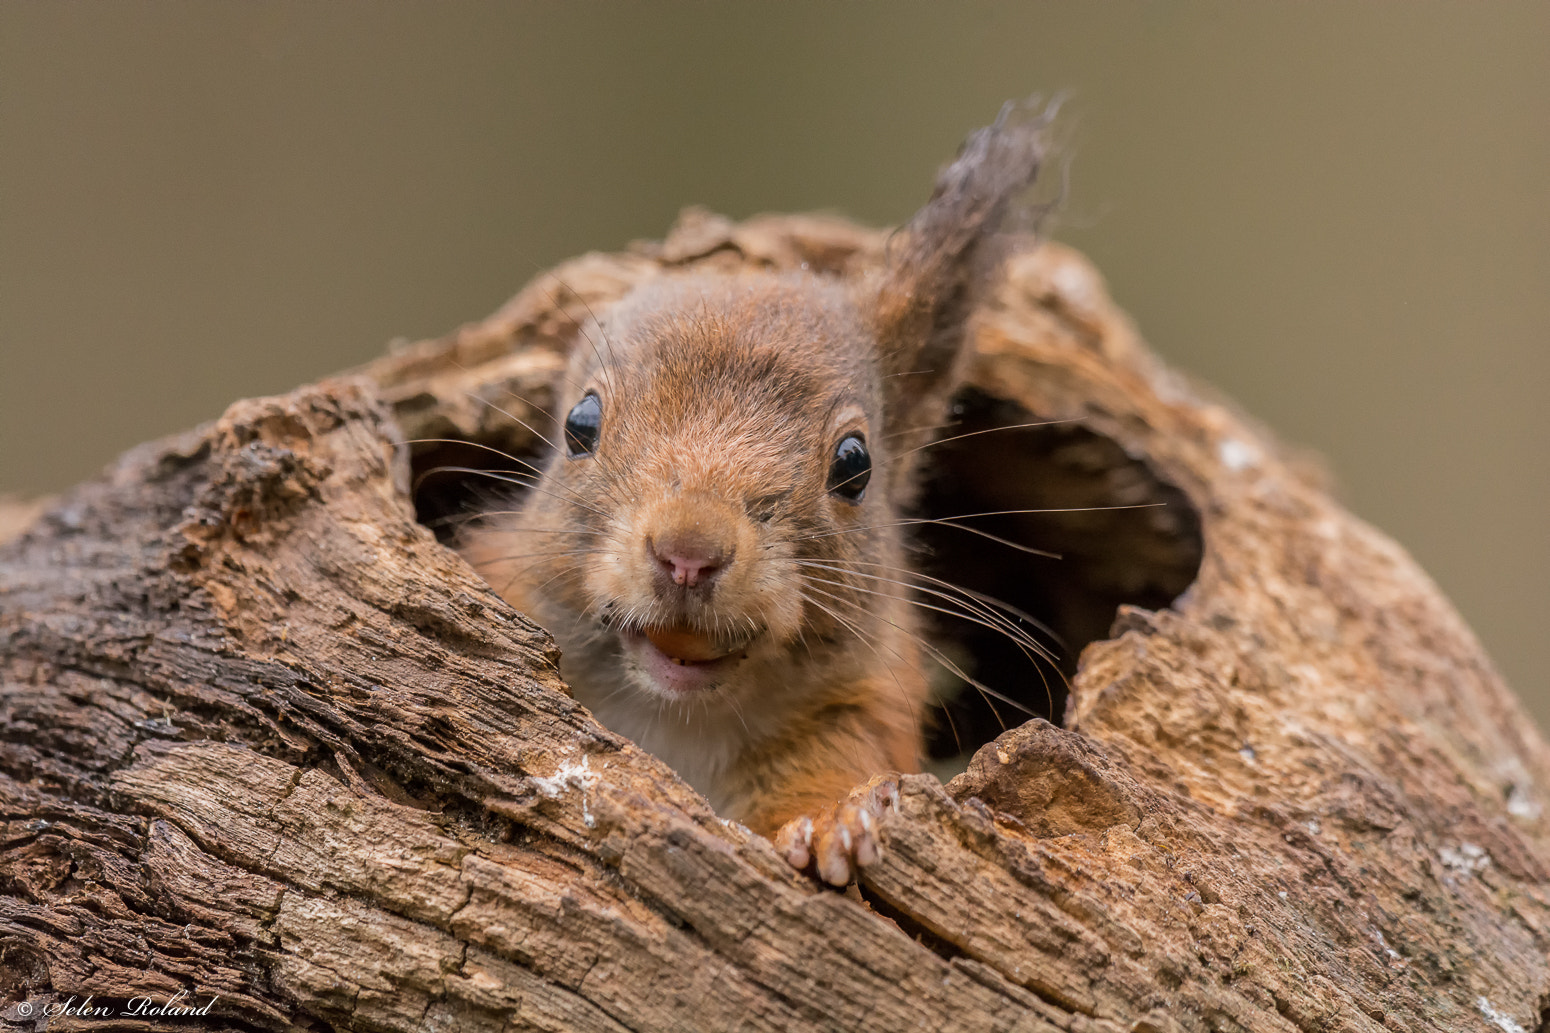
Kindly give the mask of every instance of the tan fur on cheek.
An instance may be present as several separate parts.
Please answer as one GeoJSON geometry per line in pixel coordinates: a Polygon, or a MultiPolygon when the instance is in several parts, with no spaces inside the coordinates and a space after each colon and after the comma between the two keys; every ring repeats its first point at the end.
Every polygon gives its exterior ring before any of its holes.
{"type": "Polygon", "coordinates": [[[610,523],[610,538],[615,547],[593,558],[587,566],[583,581],[585,598],[578,610],[594,609],[606,603],[612,603],[619,617],[634,610],[644,610],[652,604],[649,593],[637,589],[638,582],[630,576],[633,558],[643,549],[643,537],[637,531],[630,513],[617,515],[610,523]]]}

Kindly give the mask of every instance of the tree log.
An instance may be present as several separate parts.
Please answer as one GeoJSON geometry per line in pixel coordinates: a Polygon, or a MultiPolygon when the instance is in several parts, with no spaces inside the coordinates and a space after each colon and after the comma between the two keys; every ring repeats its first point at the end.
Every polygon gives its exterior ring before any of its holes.
{"type": "MultiPolygon", "coordinates": [[[[487,320],[282,397],[240,401],[212,425],[131,451],[100,477],[64,495],[0,549],[0,1018],[8,1029],[471,1030],[1527,1030],[1544,1028],[1550,1003],[1549,754],[1468,629],[1408,555],[1332,502],[1313,465],[1150,355],[1081,257],[1053,244],[1019,252],[971,326],[976,358],[958,413],[966,424],[1072,423],[978,436],[940,450],[924,507],[951,496],[996,509],[1163,503],[1159,508],[1021,517],[1003,533],[1033,545],[1056,540],[1067,560],[1018,562],[936,538],[929,553],[967,582],[1026,599],[1071,643],[1069,699],[1053,678],[1048,716],[997,735],[945,786],[930,774],[900,776],[898,805],[880,824],[884,855],[848,893],[825,891],[787,868],[764,839],[718,817],[661,763],[599,725],[567,695],[549,637],[499,599],[431,529],[479,494],[478,479],[433,470],[529,453],[576,324],[647,277],[742,264],[855,274],[877,261],[885,238],[834,219],[763,218],[739,225],[691,211],[665,242],[564,264],[487,320]]],[[[1027,700],[1044,696],[1026,669],[1003,679],[1027,700]]]]}

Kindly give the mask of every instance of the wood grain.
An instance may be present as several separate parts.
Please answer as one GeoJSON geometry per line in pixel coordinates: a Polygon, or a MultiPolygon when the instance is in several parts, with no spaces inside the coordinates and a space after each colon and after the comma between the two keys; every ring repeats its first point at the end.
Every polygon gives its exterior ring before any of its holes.
{"type": "MultiPolygon", "coordinates": [[[[102,476],[64,495],[0,551],[0,1027],[42,1030],[36,1009],[86,997],[118,1011],[133,997],[216,999],[208,1016],[52,1016],[45,1028],[301,1030],[1492,1030],[1541,1028],[1550,1002],[1546,747],[1466,627],[1408,555],[1334,503],[1307,462],[1151,356],[1083,258],[1053,244],[1017,255],[995,300],[974,315],[974,388],[1046,419],[1075,419],[1183,495],[1202,528],[1198,576],[1171,608],[1122,607],[1111,633],[1082,651],[1062,729],[1037,721],[1005,733],[945,788],[932,775],[907,775],[882,829],[885,856],[849,895],[820,890],[786,869],[766,841],[719,819],[659,762],[598,725],[567,696],[548,636],[509,608],[415,517],[416,475],[465,447],[399,441],[443,437],[527,453],[574,326],[645,278],[708,266],[808,267],[851,277],[876,264],[883,236],[833,219],[768,217],[740,224],[693,211],[664,243],[576,260],[536,282],[491,318],[282,397],[239,401],[215,424],[132,451],[102,476]]],[[[1021,492],[1016,455],[999,456],[1005,491],[1021,492]]]]}

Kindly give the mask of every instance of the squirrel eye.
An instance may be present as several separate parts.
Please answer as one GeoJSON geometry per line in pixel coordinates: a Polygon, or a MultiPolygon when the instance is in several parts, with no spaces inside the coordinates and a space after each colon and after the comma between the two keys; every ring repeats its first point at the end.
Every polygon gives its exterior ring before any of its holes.
{"type": "Polygon", "coordinates": [[[602,411],[600,400],[596,394],[589,392],[571,410],[566,419],[564,429],[568,456],[573,459],[590,454],[596,449],[600,432],[602,411]]]}
{"type": "Polygon", "coordinates": [[[835,450],[828,475],[827,490],[833,495],[854,503],[862,499],[871,474],[871,461],[863,438],[858,435],[848,435],[841,440],[835,450]]]}

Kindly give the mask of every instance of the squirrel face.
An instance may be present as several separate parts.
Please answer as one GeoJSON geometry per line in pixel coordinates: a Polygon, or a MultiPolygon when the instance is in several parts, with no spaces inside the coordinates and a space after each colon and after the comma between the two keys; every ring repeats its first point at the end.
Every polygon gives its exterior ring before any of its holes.
{"type": "Polygon", "coordinates": [[[775,668],[791,669],[791,652],[821,647],[861,618],[867,602],[846,583],[842,565],[896,554],[900,535],[888,477],[872,473],[890,459],[880,435],[883,369],[866,321],[845,289],[812,276],[698,277],[646,285],[589,328],[572,365],[562,441],[525,516],[568,527],[575,547],[538,557],[523,582],[548,585],[542,607],[564,608],[592,642],[613,638],[618,673],[632,689],[670,702],[712,691],[747,697],[767,689],[775,668]]]}
{"type": "Polygon", "coordinates": [[[653,752],[709,798],[718,812],[761,831],[792,830],[782,850],[800,868],[812,852],[831,883],[875,855],[868,823],[853,806],[842,821],[803,824],[875,773],[916,768],[927,689],[921,657],[932,649],[918,634],[899,514],[914,489],[912,460],[938,423],[959,377],[968,311],[996,263],[991,239],[1012,197],[1033,180],[1051,110],[1023,122],[1010,105],[996,124],[972,135],[939,177],[932,197],[889,248],[879,269],[850,281],[805,273],[668,274],[639,288],[580,331],[560,394],[562,430],[548,463],[521,507],[464,538],[460,549],[500,594],[554,634],[562,650],[562,675],[601,722],[653,752]]]}

